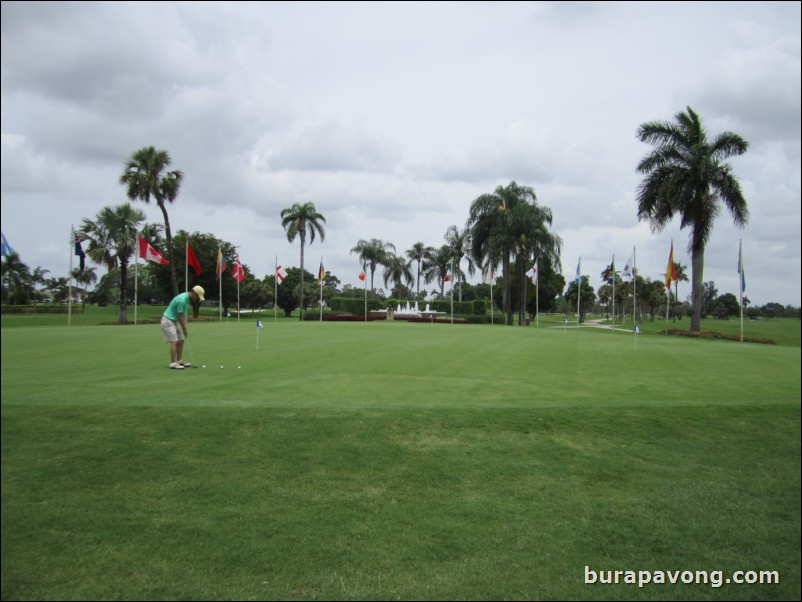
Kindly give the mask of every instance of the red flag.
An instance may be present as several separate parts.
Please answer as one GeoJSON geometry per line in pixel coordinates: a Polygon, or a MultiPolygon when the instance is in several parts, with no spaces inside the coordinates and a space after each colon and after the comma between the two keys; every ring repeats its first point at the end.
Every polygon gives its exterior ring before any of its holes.
{"type": "Polygon", "coordinates": [[[167,260],[146,241],[139,235],[139,257],[143,259],[164,265],[169,264],[169,261],[167,260]]]}
{"type": "Polygon", "coordinates": [[[232,270],[232,275],[240,284],[244,280],[246,276],[242,265],[238,257],[235,262],[234,266],[232,270]]]}
{"type": "Polygon", "coordinates": [[[276,274],[279,285],[287,276],[287,273],[285,269],[281,266],[277,266],[276,270],[276,274]]]}
{"type": "Polygon", "coordinates": [[[187,264],[192,267],[198,276],[201,274],[201,267],[196,255],[195,255],[194,251],[189,243],[187,243],[187,264]]]}

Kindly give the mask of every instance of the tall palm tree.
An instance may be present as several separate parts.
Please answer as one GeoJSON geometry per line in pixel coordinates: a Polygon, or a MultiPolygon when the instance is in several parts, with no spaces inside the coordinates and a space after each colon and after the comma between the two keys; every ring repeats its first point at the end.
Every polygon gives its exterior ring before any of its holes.
{"type": "Polygon", "coordinates": [[[300,261],[300,303],[301,311],[298,319],[303,320],[304,298],[304,252],[307,234],[309,235],[309,243],[314,242],[316,234],[320,236],[321,243],[325,238],[325,229],[322,224],[326,223],[325,217],[316,210],[314,203],[308,202],[302,204],[294,203],[291,207],[281,210],[282,224],[286,232],[288,241],[293,242],[296,237],[300,237],[301,248],[300,261]]]}
{"type": "Polygon", "coordinates": [[[392,243],[383,241],[378,239],[372,239],[368,240],[360,239],[355,247],[351,249],[350,253],[356,253],[361,261],[370,265],[371,291],[374,295],[374,275],[377,265],[388,267],[390,256],[396,254],[396,248],[392,243]]]}
{"type": "Polygon", "coordinates": [[[410,287],[414,281],[409,262],[406,262],[402,256],[393,254],[388,254],[387,260],[387,264],[383,272],[383,278],[385,286],[390,290],[389,283],[392,280],[396,285],[405,284],[410,287]]]}
{"type": "Polygon", "coordinates": [[[127,270],[131,257],[136,255],[138,245],[137,232],[141,232],[144,238],[151,240],[158,237],[161,226],[153,225],[142,225],[145,219],[145,214],[128,203],[112,207],[105,207],[97,213],[95,220],[84,218],[79,231],[81,238],[89,243],[85,254],[96,264],[103,264],[110,271],[120,265],[120,303],[119,324],[127,324],[127,309],[128,285],[127,270]]]}
{"type": "Polygon", "coordinates": [[[688,106],[687,111],[678,113],[674,122],[658,121],[644,123],[637,129],[637,139],[657,147],[639,162],[636,170],[646,176],[637,189],[638,219],[649,221],[653,231],[660,231],[678,214],[681,218],[681,228],[689,227],[691,232],[688,250],[692,258],[692,308],[691,331],[699,332],[701,319],[701,294],[703,281],[704,251],[711,235],[714,222],[721,209],[720,201],[728,209],[736,226],[743,227],[748,222],[749,214],[746,201],[730,164],[723,162],[727,158],[745,153],[749,143],[734,132],[723,132],[710,141],[699,116],[688,106]]]}
{"type": "Polygon", "coordinates": [[[120,183],[127,186],[127,194],[130,200],[140,200],[148,205],[153,197],[162,211],[170,264],[171,281],[174,295],[179,294],[176,272],[176,257],[174,251],[170,224],[165,202],[172,203],[177,196],[183,179],[183,174],[180,170],[165,171],[172,161],[167,152],[150,146],[141,148],[134,153],[126,164],[120,179],[120,183]]]}
{"type": "Polygon", "coordinates": [[[525,309],[525,273],[527,260],[532,260],[536,257],[542,269],[545,264],[559,265],[561,239],[547,229],[552,223],[551,209],[538,205],[534,189],[512,181],[508,186],[498,186],[493,193],[481,195],[472,203],[466,228],[470,231],[470,255],[485,268],[501,264],[504,283],[502,302],[506,315],[506,324],[512,325],[511,280],[510,267],[512,258],[519,259],[517,278],[521,295],[519,314],[519,323],[524,324],[523,313],[525,309]]]}
{"type": "Polygon", "coordinates": [[[468,229],[459,230],[458,226],[452,225],[446,230],[445,239],[452,252],[455,267],[454,274],[458,279],[458,301],[462,302],[462,283],[464,279],[464,274],[460,267],[463,257],[467,258],[468,264],[468,273],[472,276],[475,272],[475,267],[472,258],[467,249],[470,238],[468,229]]]}
{"type": "Polygon", "coordinates": [[[416,298],[420,298],[420,281],[422,262],[424,262],[429,254],[435,250],[431,247],[427,247],[423,242],[416,242],[412,247],[412,248],[406,251],[406,255],[410,262],[415,261],[417,264],[416,289],[416,298]]]}
{"type": "Polygon", "coordinates": [[[444,297],[444,287],[449,268],[453,260],[453,251],[448,245],[444,245],[429,254],[425,263],[424,275],[425,283],[436,282],[440,288],[440,297],[444,297]]]}

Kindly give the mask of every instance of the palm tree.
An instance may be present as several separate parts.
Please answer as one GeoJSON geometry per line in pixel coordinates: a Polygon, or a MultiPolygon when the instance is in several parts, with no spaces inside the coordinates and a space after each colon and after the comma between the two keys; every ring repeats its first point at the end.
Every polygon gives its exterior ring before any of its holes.
{"type": "Polygon", "coordinates": [[[460,267],[463,257],[466,257],[468,261],[468,273],[472,276],[475,272],[475,268],[474,263],[470,255],[467,251],[467,247],[469,242],[469,232],[467,228],[461,231],[454,224],[447,229],[445,239],[452,251],[454,265],[456,266],[454,275],[458,278],[458,300],[462,302],[462,283],[464,279],[464,274],[460,267]]]}
{"type": "Polygon", "coordinates": [[[134,153],[126,164],[124,171],[120,178],[120,183],[127,186],[127,194],[130,200],[140,200],[149,205],[151,197],[155,199],[163,215],[167,246],[169,256],[171,279],[174,296],[179,293],[176,274],[176,257],[174,253],[171,228],[165,202],[173,202],[177,196],[183,179],[183,172],[176,170],[165,172],[172,160],[166,151],[157,151],[153,146],[141,148],[134,153]]]}
{"type": "Polygon", "coordinates": [[[678,278],[675,282],[675,298],[677,302],[679,302],[678,291],[678,281],[688,282],[689,280],[686,271],[686,266],[676,261],[674,264],[678,278]]]}
{"type": "Polygon", "coordinates": [[[526,290],[524,284],[526,261],[536,257],[542,269],[545,264],[558,265],[561,242],[559,237],[549,232],[547,226],[551,226],[552,216],[550,209],[538,205],[534,189],[512,181],[509,185],[497,187],[493,193],[481,195],[472,203],[466,227],[470,234],[470,256],[485,268],[501,264],[504,283],[502,301],[508,326],[513,323],[512,314],[510,265],[512,258],[519,258],[518,280],[521,297],[519,319],[522,324],[526,290]]]}
{"type": "Polygon", "coordinates": [[[430,253],[434,251],[433,247],[428,247],[422,242],[416,242],[411,249],[406,251],[406,255],[410,262],[415,261],[417,264],[416,291],[416,298],[420,298],[420,290],[421,262],[424,262],[430,253]]]}
{"type": "Polygon", "coordinates": [[[434,281],[439,284],[440,290],[440,297],[444,297],[444,287],[449,268],[453,259],[453,253],[451,247],[444,245],[437,249],[432,251],[426,259],[424,275],[425,283],[434,281]]]}
{"type": "Polygon", "coordinates": [[[88,241],[87,255],[95,264],[103,264],[110,271],[120,265],[120,305],[119,324],[127,324],[127,305],[128,287],[127,269],[131,258],[136,252],[138,246],[137,231],[147,239],[158,238],[161,226],[153,225],[141,225],[145,218],[145,214],[128,203],[116,206],[103,208],[98,212],[94,221],[86,218],[83,219],[79,232],[83,240],[88,241]]]}
{"type": "Polygon", "coordinates": [[[5,256],[5,261],[2,262],[0,276],[2,283],[3,303],[16,304],[28,304],[35,293],[34,281],[32,277],[28,266],[20,260],[18,253],[12,251],[9,255],[5,256]]]}
{"type": "Polygon", "coordinates": [[[389,253],[386,259],[387,263],[383,273],[384,285],[389,288],[389,280],[395,281],[396,285],[405,283],[410,287],[414,280],[410,267],[410,263],[404,261],[403,257],[389,253]]]}
{"type": "Polygon", "coordinates": [[[82,308],[85,307],[88,285],[97,281],[97,276],[95,268],[90,267],[82,270],[79,268],[74,268],[70,274],[77,284],[84,286],[84,294],[82,297],[82,308]]]}
{"type": "Polygon", "coordinates": [[[701,319],[701,294],[703,281],[704,251],[711,235],[714,222],[721,209],[720,200],[730,213],[736,226],[743,227],[748,222],[749,212],[738,181],[732,172],[732,166],[722,160],[747,152],[748,142],[733,132],[723,132],[710,142],[699,116],[689,107],[675,116],[675,122],[657,121],[644,123],[637,129],[637,139],[657,147],[644,157],[637,166],[637,171],[647,176],[637,189],[638,220],[648,220],[653,231],[659,232],[678,214],[681,218],[681,228],[691,227],[691,234],[688,249],[692,259],[692,308],[691,331],[699,332],[701,319]]]}
{"type": "Polygon", "coordinates": [[[374,239],[368,240],[360,239],[357,244],[350,252],[358,254],[359,259],[364,263],[370,265],[371,288],[371,292],[374,293],[374,275],[377,265],[382,265],[387,267],[389,263],[389,257],[396,253],[396,248],[392,243],[374,239]]]}
{"type": "Polygon", "coordinates": [[[301,204],[295,203],[289,208],[281,210],[282,224],[287,234],[288,241],[293,242],[297,236],[300,236],[301,247],[300,262],[300,304],[301,310],[299,319],[303,320],[304,298],[304,252],[307,234],[309,234],[310,244],[314,241],[317,233],[320,237],[321,243],[325,238],[325,229],[323,225],[326,221],[325,217],[316,210],[314,203],[308,202],[301,204]]]}

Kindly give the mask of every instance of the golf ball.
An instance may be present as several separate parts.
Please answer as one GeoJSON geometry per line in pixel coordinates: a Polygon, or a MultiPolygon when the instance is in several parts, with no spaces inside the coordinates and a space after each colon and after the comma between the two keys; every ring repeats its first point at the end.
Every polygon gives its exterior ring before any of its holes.
{"type": "Polygon", "coordinates": [[[202,368],[206,368],[205,364],[204,366],[203,364],[202,368]]]}
{"type": "Polygon", "coordinates": [[[241,366],[239,366],[236,368],[241,369],[241,366]]]}
{"type": "Polygon", "coordinates": [[[219,367],[222,369],[225,367],[222,365],[219,367]]]}

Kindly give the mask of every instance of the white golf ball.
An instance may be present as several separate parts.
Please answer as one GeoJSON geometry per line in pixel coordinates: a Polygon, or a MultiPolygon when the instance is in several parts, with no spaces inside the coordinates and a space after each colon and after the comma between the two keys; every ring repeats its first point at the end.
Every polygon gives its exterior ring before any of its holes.
{"type": "Polygon", "coordinates": [[[222,365],[219,367],[222,369],[225,367],[222,365]]]}
{"type": "Polygon", "coordinates": [[[206,367],[206,365],[204,365],[201,367],[205,369],[206,367]]]}
{"type": "Polygon", "coordinates": [[[236,368],[241,369],[241,366],[239,366],[236,368]]]}

